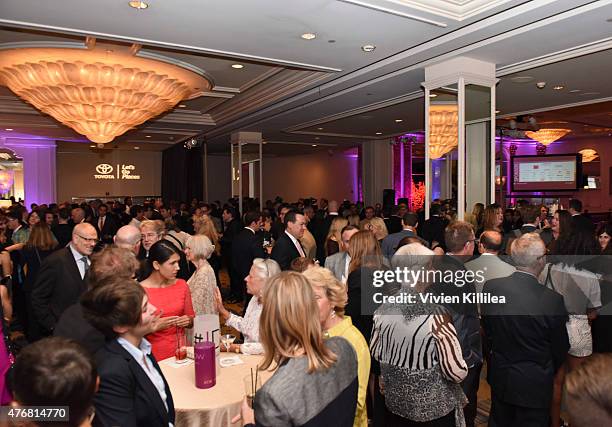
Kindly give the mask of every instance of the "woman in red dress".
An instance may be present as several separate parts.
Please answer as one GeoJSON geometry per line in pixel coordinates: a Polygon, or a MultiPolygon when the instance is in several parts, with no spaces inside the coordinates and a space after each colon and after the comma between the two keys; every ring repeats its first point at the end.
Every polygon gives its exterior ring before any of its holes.
{"type": "Polygon", "coordinates": [[[194,312],[189,287],[185,281],[176,277],[179,270],[180,257],[175,246],[168,242],[161,240],[151,246],[147,260],[148,276],[141,284],[147,293],[149,304],[153,304],[160,311],[161,319],[156,332],[149,334],[146,338],[152,345],[152,352],[156,360],[160,361],[175,355],[177,331],[178,328],[192,328],[193,324],[194,312]]]}

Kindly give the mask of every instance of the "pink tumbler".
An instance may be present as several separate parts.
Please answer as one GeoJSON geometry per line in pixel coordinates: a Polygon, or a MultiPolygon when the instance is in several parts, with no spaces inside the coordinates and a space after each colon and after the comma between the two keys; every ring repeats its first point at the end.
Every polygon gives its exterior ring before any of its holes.
{"type": "Polygon", "coordinates": [[[208,341],[208,333],[207,335],[207,340],[203,342],[198,342],[194,344],[195,372],[195,382],[197,388],[206,389],[215,386],[216,382],[216,360],[215,343],[208,341]]]}

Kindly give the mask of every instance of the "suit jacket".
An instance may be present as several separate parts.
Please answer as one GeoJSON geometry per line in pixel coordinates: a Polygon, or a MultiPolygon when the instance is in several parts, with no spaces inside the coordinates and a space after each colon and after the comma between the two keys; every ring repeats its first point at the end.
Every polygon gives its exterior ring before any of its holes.
{"type": "Polygon", "coordinates": [[[277,262],[283,271],[290,269],[290,265],[292,260],[296,258],[300,257],[300,253],[293,242],[284,231],[278,238],[272,250],[271,258],[277,262]]]}
{"type": "Polygon", "coordinates": [[[96,413],[93,426],[150,427],[168,427],[169,423],[175,423],[175,413],[173,401],[170,389],[159,366],[152,355],[147,356],[148,361],[161,375],[164,380],[168,408],[167,410],[157,390],[143,369],[130,353],[121,346],[115,339],[107,342],[103,348],[99,351],[96,358],[100,380],[100,387],[94,399],[96,413]]]}
{"type": "Polygon", "coordinates": [[[53,332],[54,336],[58,336],[73,339],[88,350],[94,355],[105,345],[105,338],[103,334],[89,323],[84,317],[82,307],[80,303],[76,303],[66,309],[59,319],[53,332]]]}
{"type": "Polygon", "coordinates": [[[58,248],[62,248],[66,246],[71,241],[72,231],[73,227],[68,224],[58,224],[53,226],[51,230],[58,242],[58,248]]]}
{"type": "Polygon", "coordinates": [[[99,223],[99,216],[94,222],[92,219],[92,224],[96,230],[100,239],[105,242],[111,242],[112,244],[113,237],[116,233],[119,227],[117,224],[117,222],[113,216],[109,214],[106,214],[103,226],[100,230],[99,223]]]}
{"type": "Polygon", "coordinates": [[[33,314],[35,319],[44,332],[51,333],[64,310],[73,304],[77,303],[81,295],[86,289],[85,281],[81,278],[79,270],[70,248],[66,247],[54,252],[43,261],[33,288],[31,292],[31,301],[33,314]]]}
{"type": "Polygon", "coordinates": [[[386,219],[384,221],[387,227],[387,230],[389,234],[393,234],[402,231],[402,219],[398,216],[393,215],[386,219]]]}
{"type": "Polygon", "coordinates": [[[244,227],[234,238],[232,248],[232,264],[239,280],[244,280],[248,275],[254,259],[257,258],[267,258],[263,248],[261,239],[252,231],[244,227]]]}
{"type": "Polygon", "coordinates": [[[444,230],[448,224],[448,220],[441,216],[431,216],[428,220],[424,221],[423,225],[419,226],[418,230],[422,238],[429,242],[430,247],[432,247],[432,242],[435,241],[441,245],[444,250],[446,248],[445,243],[444,230]]]}
{"type": "MultiPolygon", "coordinates": [[[[324,267],[330,270],[338,280],[342,280],[342,278],[345,274],[346,260],[349,253],[342,251],[327,257],[326,258],[324,267]]],[[[343,278],[348,279],[348,276],[343,278]]]]}
{"type": "MultiPolygon", "coordinates": [[[[465,264],[466,269],[475,272],[480,271],[484,278],[484,282],[476,282],[475,285],[477,292],[482,292],[485,282],[494,279],[507,277],[511,275],[516,271],[515,267],[506,262],[496,255],[482,255],[477,258],[471,260],[465,264]]],[[[505,256],[504,259],[508,259],[510,258],[505,256]]]]}
{"type": "Polygon", "coordinates": [[[595,227],[592,221],[588,218],[581,214],[576,215],[572,216],[571,221],[572,225],[575,230],[588,231],[586,232],[594,233],[595,227]]]}
{"type": "Polygon", "coordinates": [[[382,254],[390,261],[396,251],[397,246],[402,239],[406,237],[415,237],[422,241],[425,246],[429,246],[428,242],[423,239],[410,230],[402,230],[396,233],[390,234],[383,239],[382,244],[382,254]]]}
{"type": "Polygon", "coordinates": [[[490,362],[488,374],[488,381],[497,399],[510,404],[532,408],[548,408],[551,402],[554,376],[557,370],[565,360],[569,345],[566,325],[567,315],[562,296],[540,284],[534,276],[521,272],[515,272],[512,276],[485,282],[484,292],[493,296],[505,296],[505,304],[482,304],[483,324],[490,351],[490,362]]]}

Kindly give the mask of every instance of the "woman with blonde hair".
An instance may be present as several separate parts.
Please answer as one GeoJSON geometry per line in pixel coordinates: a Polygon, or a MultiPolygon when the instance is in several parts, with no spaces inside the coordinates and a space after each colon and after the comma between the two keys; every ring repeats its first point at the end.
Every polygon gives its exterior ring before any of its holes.
{"type": "Polygon", "coordinates": [[[347,315],[351,316],[353,323],[369,343],[372,327],[372,315],[366,315],[361,313],[361,301],[362,283],[372,283],[373,279],[372,275],[375,270],[383,268],[383,258],[380,246],[373,232],[366,230],[355,233],[350,239],[349,248],[348,253],[350,257],[350,261],[348,271],[349,273],[347,281],[348,293],[348,302],[345,309],[347,315]]]}
{"type": "Polygon", "coordinates": [[[348,300],[346,286],[336,279],[331,271],[316,265],[302,273],[310,281],[319,309],[319,317],[325,337],[339,336],[346,339],[353,347],[357,356],[359,389],[358,393],[357,406],[354,423],[354,427],[367,427],[368,421],[366,403],[366,397],[371,361],[368,345],[363,336],[352,323],[350,316],[344,316],[344,309],[348,300]]]}
{"type": "Polygon", "coordinates": [[[214,223],[208,215],[200,215],[198,222],[194,222],[194,229],[196,234],[200,234],[208,237],[214,247],[214,251],[213,252],[208,260],[209,263],[213,269],[218,284],[220,283],[219,274],[221,267],[221,248],[219,239],[219,235],[217,231],[214,223]]]}
{"type": "Polygon", "coordinates": [[[348,220],[345,217],[337,216],[332,220],[330,228],[325,241],[325,251],[326,257],[334,254],[340,251],[341,235],[341,230],[348,224],[348,220]]]}
{"type": "Polygon", "coordinates": [[[335,337],[324,340],[319,319],[319,312],[312,289],[307,279],[301,273],[285,271],[275,276],[268,282],[263,295],[264,302],[260,322],[260,335],[265,354],[261,369],[267,369],[273,366],[277,369],[272,376],[255,395],[252,410],[244,399],[241,410],[243,425],[254,424],[266,426],[303,426],[310,425],[352,427],[356,407],[358,386],[357,359],[350,343],[343,338],[335,337]],[[301,396],[308,399],[308,404],[294,397],[301,396]]]}
{"type": "Polygon", "coordinates": [[[385,223],[383,219],[378,217],[374,217],[367,222],[363,224],[363,229],[368,230],[373,232],[377,240],[380,242],[389,234],[385,223]]]}
{"type": "Polygon", "coordinates": [[[504,215],[502,209],[499,205],[495,204],[491,204],[485,208],[483,216],[483,225],[478,234],[478,229],[476,235],[477,237],[484,231],[491,231],[489,230],[500,232],[503,236],[504,232],[502,225],[504,220],[504,215]]]}
{"type": "Polygon", "coordinates": [[[205,314],[217,314],[218,312],[215,302],[215,291],[217,284],[214,272],[208,261],[208,259],[214,251],[214,247],[208,237],[204,235],[196,235],[187,237],[184,250],[187,260],[191,262],[196,266],[196,270],[187,282],[191,293],[193,309],[196,315],[205,314]]]}

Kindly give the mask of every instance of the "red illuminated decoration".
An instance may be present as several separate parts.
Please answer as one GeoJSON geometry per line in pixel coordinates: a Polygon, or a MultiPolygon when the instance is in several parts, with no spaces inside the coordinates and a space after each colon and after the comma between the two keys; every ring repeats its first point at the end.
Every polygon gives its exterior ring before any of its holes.
{"type": "Polygon", "coordinates": [[[410,198],[411,208],[414,212],[424,207],[425,199],[425,186],[423,182],[420,182],[416,184],[416,186],[414,182],[411,183],[411,194],[410,198]]]}

